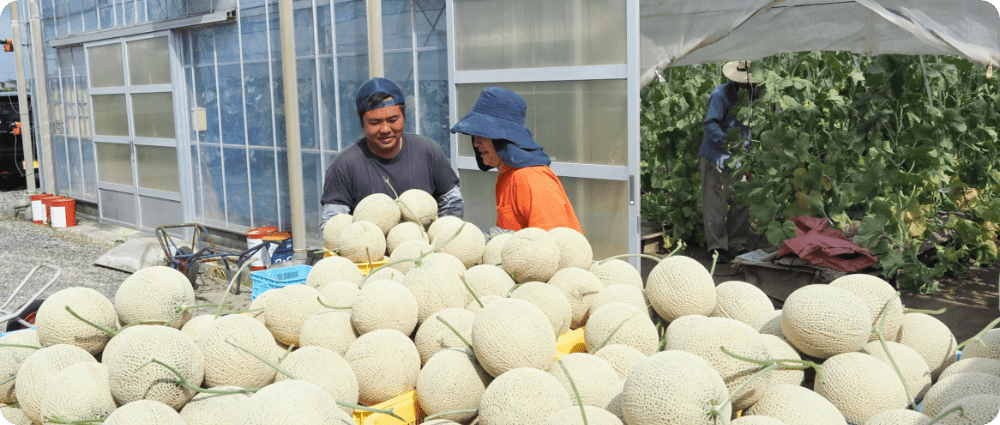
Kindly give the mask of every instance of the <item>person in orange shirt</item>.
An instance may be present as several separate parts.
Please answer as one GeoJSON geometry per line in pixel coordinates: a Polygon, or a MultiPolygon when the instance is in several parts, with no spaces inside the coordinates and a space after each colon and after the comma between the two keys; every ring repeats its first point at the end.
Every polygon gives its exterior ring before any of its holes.
{"type": "Polygon", "coordinates": [[[525,125],[527,103],[513,91],[498,87],[489,87],[482,91],[473,109],[451,128],[451,132],[470,135],[480,170],[486,171],[495,167],[500,171],[496,184],[497,228],[514,231],[529,227],[534,227],[548,230],[558,227],[567,227],[583,233],[572,206],[559,179],[549,167],[551,160],[540,145],[533,140],[531,132],[525,125]]]}

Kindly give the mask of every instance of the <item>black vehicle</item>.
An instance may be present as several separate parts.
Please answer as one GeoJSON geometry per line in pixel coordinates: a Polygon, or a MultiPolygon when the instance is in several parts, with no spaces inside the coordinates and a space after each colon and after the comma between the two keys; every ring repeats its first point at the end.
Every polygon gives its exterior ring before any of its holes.
{"type": "MultiPolygon", "coordinates": [[[[5,187],[24,183],[25,172],[24,153],[21,132],[26,131],[31,132],[32,146],[36,146],[33,129],[30,123],[21,123],[17,92],[0,92],[0,184],[5,187]]],[[[37,172],[37,161],[33,164],[37,172]]],[[[37,158],[37,148],[34,152],[37,158]]],[[[30,95],[28,101],[30,106],[30,95]]]]}

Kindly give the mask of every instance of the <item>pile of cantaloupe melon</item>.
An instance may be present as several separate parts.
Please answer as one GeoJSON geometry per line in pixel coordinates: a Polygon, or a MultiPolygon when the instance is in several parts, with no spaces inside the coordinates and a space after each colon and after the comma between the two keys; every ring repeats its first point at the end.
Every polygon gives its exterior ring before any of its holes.
{"type": "Polygon", "coordinates": [[[194,295],[184,275],[162,265],[141,270],[124,281],[112,302],[92,289],[70,288],[49,296],[38,312],[35,329],[12,332],[0,338],[0,412],[15,425],[101,420],[106,424],[269,425],[355,424],[355,409],[377,405],[414,390],[427,424],[536,425],[557,424],[926,425],[936,416],[951,411],[938,424],[987,424],[1000,413],[1000,330],[987,331],[966,347],[959,362],[953,333],[933,315],[905,312],[892,286],[870,275],[849,275],[828,284],[806,286],[792,293],[779,311],[758,287],[734,280],[716,285],[707,268],[689,257],[673,256],[658,262],[646,280],[621,258],[595,262],[588,240],[574,230],[529,228],[489,239],[474,225],[455,217],[438,218],[432,196],[406,191],[396,201],[382,194],[363,200],[353,215],[336,216],[325,226],[325,248],[339,252],[316,263],[304,283],[270,290],[256,297],[249,312],[191,317],[194,295]],[[556,345],[559,336],[581,328],[586,352],[558,353],[556,345]],[[385,259],[387,264],[364,276],[357,264],[385,259]]]}

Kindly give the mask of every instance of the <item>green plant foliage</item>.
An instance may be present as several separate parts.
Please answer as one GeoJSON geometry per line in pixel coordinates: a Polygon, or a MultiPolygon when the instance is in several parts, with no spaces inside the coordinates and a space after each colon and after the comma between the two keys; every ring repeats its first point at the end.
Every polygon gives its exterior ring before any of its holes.
{"type": "MultiPolygon", "coordinates": [[[[921,57],[888,55],[872,58],[841,52],[810,52],[770,57],[753,63],[764,89],[752,105],[744,98],[734,112],[753,129],[749,151],[734,150],[730,164],[743,163],[733,174],[752,178],[737,184],[737,200],[751,207],[751,220],[773,245],[796,235],[790,219],[797,215],[825,217],[833,227],[845,229],[860,222],[854,241],[877,255],[884,276],[906,290],[929,294],[937,290],[936,279],[947,273],[963,273],[967,265],[988,265],[997,260],[997,232],[1000,221],[1000,153],[998,147],[1000,96],[997,78],[989,80],[967,60],[947,57],[921,57]]],[[[704,244],[697,151],[703,134],[702,124],[710,91],[723,80],[717,64],[668,70],[662,82],[654,82],[642,92],[642,163],[643,215],[655,223],[663,223],[672,239],[704,244]]],[[[731,133],[731,146],[737,146],[739,136],[731,133]]]]}

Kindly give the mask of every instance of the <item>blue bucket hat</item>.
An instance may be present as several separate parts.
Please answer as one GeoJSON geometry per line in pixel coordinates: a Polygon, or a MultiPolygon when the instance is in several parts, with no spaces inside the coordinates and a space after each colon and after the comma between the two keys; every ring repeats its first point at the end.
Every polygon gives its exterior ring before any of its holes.
{"type": "Polygon", "coordinates": [[[361,115],[368,111],[396,105],[405,105],[405,96],[397,85],[391,81],[385,78],[375,77],[365,82],[358,90],[356,101],[357,113],[361,115]],[[385,93],[392,97],[386,99],[377,105],[369,107],[368,103],[370,98],[374,95],[380,93],[385,93]]]}
{"type": "MultiPolygon", "coordinates": [[[[525,125],[527,104],[521,97],[512,91],[499,87],[489,87],[482,91],[473,109],[451,128],[451,133],[460,133],[493,139],[497,154],[504,163],[512,167],[517,168],[539,165],[549,165],[551,161],[548,155],[543,151],[543,147],[533,140],[531,132],[525,125]]],[[[476,158],[480,169],[484,171],[493,168],[482,162],[481,156],[477,149],[476,158]]]]}

